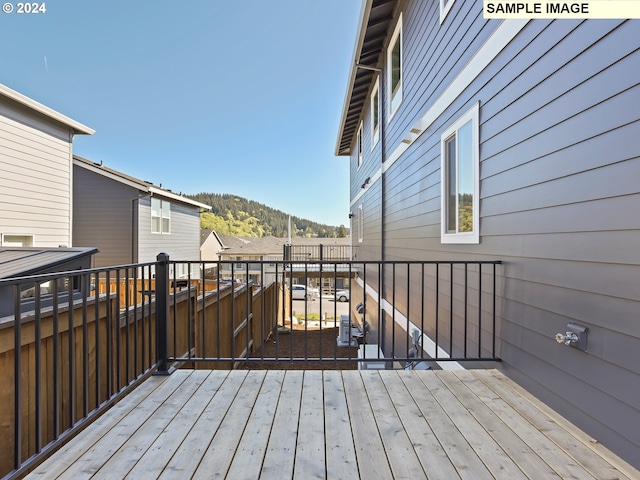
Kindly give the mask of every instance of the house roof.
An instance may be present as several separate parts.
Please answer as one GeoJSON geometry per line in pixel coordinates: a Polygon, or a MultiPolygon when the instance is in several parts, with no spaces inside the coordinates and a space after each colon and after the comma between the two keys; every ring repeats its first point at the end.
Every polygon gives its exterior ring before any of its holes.
{"type": "Polygon", "coordinates": [[[96,132],[92,129],[38,102],[4,85],[0,84],[0,96],[9,99],[64,125],[71,128],[75,134],[86,134],[90,135],[96,132]]]}
{"type": "Polygon", "coordinates": [[[380,63],[380,57],[383,51],[390,22],[392,21],[397,0],[365,0],[363,6],[348,85],[342,112],[335,152],[336,156],[350,155],[354,136],[358,128],[363,110],[370,91],[377,74],[375,71],[357,67],[361,65],[377,68],[380,63]]]}
{"type": "Polygon", "coordinates": [[[42,248],[20,247],[4,247],[0,249],[0,279],[11,278],[21,276],[26,276],[39,273],[45,269],[51,269],[57,266],[81,257],[94,254],[98,252],[97,248],[88,247],[78,248],[42,248]]]}
{"type": "Polygon", "coordinates": [[[200,242],[201,246],[205,243],[210,236],[211,236],[215,237],[220,245],[224,245],[220,237],[215,230],[211,229],[202,229],[201,232],[201,237],[200,242]]]}
{"type": "Polygon", "coordinates": [[[186,204],[198,207],[207,210],[211,210],[211,206],[204,204],[188,198],[180,194],[176,194],[170,190],[159,187],[150,182],[139,179],[105,166],[101,163],[97,163],[74,154],[73,159],[74,165],[88,170],[139,190],[144,193],[160,196],[186,204]]]}

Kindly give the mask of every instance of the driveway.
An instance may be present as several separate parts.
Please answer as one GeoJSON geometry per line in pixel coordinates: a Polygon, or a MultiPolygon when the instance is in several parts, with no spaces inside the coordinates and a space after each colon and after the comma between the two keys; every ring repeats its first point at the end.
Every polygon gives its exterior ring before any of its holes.
{"type": "Polygon", "coordinates": [[[321,307],[322,315],[328,319],[334,316],[338,322],[341,314],[349,314],[349,302],[336,302],[332,296],[323,295],[321,299],[317,298],[313,300],[307,300],[306,302],[302,300],[293,300],[292,308],[295,313],[294,316],[304,316],[305,313],[310,314],[314,313],[320,315],[320,305],[321,307]]]}

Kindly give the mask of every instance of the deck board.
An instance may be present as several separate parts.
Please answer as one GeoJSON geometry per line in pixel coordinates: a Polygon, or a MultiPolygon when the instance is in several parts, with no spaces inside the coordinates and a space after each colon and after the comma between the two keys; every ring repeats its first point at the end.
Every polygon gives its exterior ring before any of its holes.
{"type": "Polygon", "coordinates": [[[296,446],[300,408],[299,400],[302,396],[303,371],[286,371],[278,402],[267,449],[261,471],[260,478],[266,480],[280,480],[292,477],[294,465],[294,454],[296,446]]]}
{"type": "Polygon", "coordinates": [[[201,478],[258,479],[309,478],[411,478],[472,479],[495,478],[640,478],[640,473],[496,370],[444,371],[223,371],[179,370],[168,377],[151,377],[32,472],[27,478],[152,478],[175,479],[201,478]]]}

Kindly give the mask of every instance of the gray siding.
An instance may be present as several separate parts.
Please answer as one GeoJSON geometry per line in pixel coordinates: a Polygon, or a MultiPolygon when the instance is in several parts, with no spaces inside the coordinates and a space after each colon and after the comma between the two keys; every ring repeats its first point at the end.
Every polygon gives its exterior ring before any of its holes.
{"type": "Polygon", "coordinates": [[[7,99],[1,99],[0,104],[0,234],[34,235],[34,246],[45,247],[71,246],[71,152],[72,148],[70,130],[7,99]]]}
{"type": "Polygon", "coordinates": [[[132,216],[137,208],[138,190],[78,166],[74,164],[74,230],[73,237],[75,246],[90,246],[99,248],[99,253],[95,255],[95,267],[101,267],[126,264],[137,261],[137,246],[132,241],[132,237],[135,233],[132,216]]]}
{"type": "MultiPolygon", "coordinates": [[[[125,264],[138,262],[145,263],[155,261],[159,253],[168,253],[172,260],[200,261],[200,235],[199,208],[171,200],[171,219],[170,234],[151,233],[151,196],[138,189],[76,165],[74,169],[74,243],[78,245],[98,247],[100,251],[95,257],[95,263],[97,267],[125,264]]],[[[193,278],[199,278],[198,268],[194,267],[193,278]]]]}
{"type": "MultiPolygon", "coordinates": [[[[147,197],[140,200],[139,221],[139,262],[146,262],[155,261],[158,253],[167,253],[172,260],[195,261],[200,260],[200,230],[199,211],[198,207],[186,205],[175,201],[171,201],[171,225],[169,234],[151,233],[151,199],[147,197]]],[[[193,278],[197,278],[197,268],[193,278]]]]}
{"type": "MultiPolygon", "coordinates": [[[[500,351],[505,371],[550,405],[635,466],[640,468],[640,410],[637,400],[639,392],[640,310],[640,216],[637,212],[640,201],[640,114],[639,21],[532,21],[495,58],[384,174],[384,196],[378,196],[378,211],[384,210],[384,259],[502,259],[499,306],[501,332],[500,351]],[[440,241],[440,134],[475,102],[480,102],[480,217],[480,245],[443,245],[440,241]],[[555,343],[554,334],[565,331],[570,320],[589,327],[589,347],[587,353],[555,343]]],[[[442,27],[438,24],[437,2],[401,1],[404,19],[404,100],[387,130],[387,154],[393,152],[409,129],[422,116],[499,24],[482,19],[481,3],[457,1],[442,27]]]]}

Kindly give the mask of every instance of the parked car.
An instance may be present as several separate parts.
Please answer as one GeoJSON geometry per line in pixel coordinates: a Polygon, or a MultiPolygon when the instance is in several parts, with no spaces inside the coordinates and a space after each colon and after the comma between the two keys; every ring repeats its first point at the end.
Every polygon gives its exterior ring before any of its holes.
{"type": "Polygon", "coordinates": [[[293,299],[309,299],[313,300],[319,296],[319,293],[317,289],[311,288],[304,285],[296,284],[291,285],[291,294],[293,299]]]}
{"type": "Polygon", "coordinates": [[[347,290],[340,290],[335,293],[335,300],[338,301],[342,302],[346,302],[349,300],[350,292],[347,290]]]}

